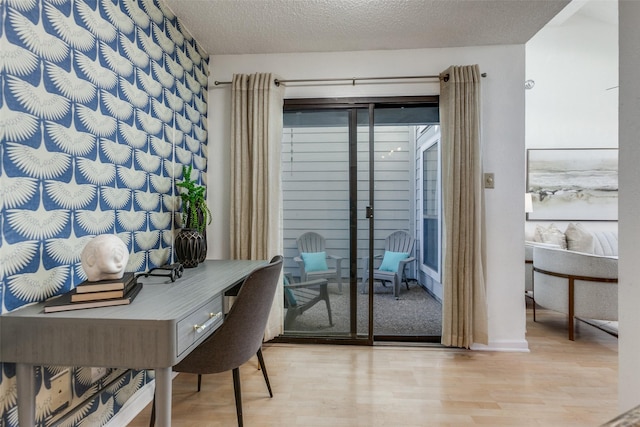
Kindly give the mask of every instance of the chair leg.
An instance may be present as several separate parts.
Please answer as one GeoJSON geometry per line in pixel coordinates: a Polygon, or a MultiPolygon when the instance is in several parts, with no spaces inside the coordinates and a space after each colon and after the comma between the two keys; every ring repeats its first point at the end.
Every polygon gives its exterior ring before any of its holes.
{"type": "Polygon", "coordinates": [[[238,426],[241,427],[243,426],[242,405],[241,391],[240,378],[239,367],[232,370],[233,378],[235,399],[236,403],[236,407],[238,426]]]}
{"type": "Polygon", "coordinates": [[[152,407],[151,411],[150,422],[149,426],[152,427],[156,426],[155,425],[155,420],[156,416],[155,405],[156,404],[155,399],[155,391],[152,403],[152,407]]]}
{"type": "Polygon", "coordinates": [[[332,317],[332,313],[330,304],[330,300],[328,292],[327,285],[322,285],[320,288],[320,298],[324,300],[325,302],[328,313],[328,315],[330,326],[333,326],[332,317]]]}
{"type": "Polygon", "coordinates": [[[394,289],[394,296],[397,301],[399,299],[399,295],[401,282],[400,276],[399,278],[397,274],[394,277],[393,283],[394,289]]]}
{"type": "Polygon", "coordinates": [[[536,322],[536,304],[534,294],[535,296],[535,285],[532,276],[532,284],[531,297],[533,309],[533,321],[536,322]]]}
{"type": "Polygon", "coordinates": [[[328,317],[330,325],[331,326],[333,326],[332,315],[332,313],[329,298],[326,298],[325,301],[328,313],[328,317]]]}
{"type": "Polygon", "coordinates": [[[262,348],[258,349],[257,355],[259,363],[261,369],[271,398],[273,397],[273,395],[272,391],[268,377],[267,372],[262,353],[261,349],[262,348]]]}
{"type": "Polygon", "coordinates": [[[362,294],[366,294],[368,280],[368,276],[366,276],[363,280],[361,286],[361,292],[362,294]]]}
{"type": "Polygon", "coordinates": [[[300,313],[298,307],[289,307],[285,316],[284,324],[285,330],[290,329],[292,329],[295,323],[295,320],[300,313]]]}
{"type": "Polygon", "coordinates": [[[197,383],[197,391],[200,392],[201,390],[201,385],[202,375],[200,374],[198,374],[197,383]]]}

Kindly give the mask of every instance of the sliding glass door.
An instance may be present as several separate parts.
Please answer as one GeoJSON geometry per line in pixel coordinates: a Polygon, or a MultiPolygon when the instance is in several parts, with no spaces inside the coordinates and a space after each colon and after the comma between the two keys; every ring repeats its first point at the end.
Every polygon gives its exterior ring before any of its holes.
{"type": "Polygon", "coordinates": [[[373,267],[376,272],[369,284],[369,293],[373,295],[373,333],[375,341],[413,341],[440,342],[442,313],[441,301],[433,296],[425,286],[424,276],[419,268],[421,258],[436,256],[437,248],[424,246],[421,222],[421,180],[424,165],[419,158],[423,129],[437,127],[439,120],[437,104],[401,103],[378,102],[375,107],[374,124],[373,173],[374,191],[373,196],[374,210],[372,247],[374,257],[378,257],[373,267]],[[388,271],[394,273],[398,282],[394,283],[388,271]]]}
{"type": "Polygon", "coordinates": [[[438,120],[437,98],[405,98],[401,100],[378,99],[320,100],[286,100],[285,105],[282,150],[284,251],[287,282],[285,286],[285,338],[322,341],[345,340],[357,343],[373,343],[374,339],[395,339],[417,335],[415,324],[424,320],[393,320],[407,310],[399,309],[411,295],[407,288],[419,287],[417,262],[410,264],[401,275],[405,280],[399,298],[394,298],[393,286],[375,279],[371,272],[379,266],[376,256],[383,256],[386,238],[394,231],[402,230],[416,242],[410,257],[419,257],[422,249],[416,217],[418,196],[417,187],[416,133],[419,127],[438,120]]]}
{"type": "Polygon", "coordinates": [[[358,153],[354,141],[358,136],[357,120],[362,108],[305,107],[289,105],[284,114],[282,156],[285,268],[289,283],[285,287],[285,335],[304,337],[327,337],[357,339],[354,321],[357,309],[354,305],[357,278],[352,266],[359,250],[358,226],[355,195],[358,190],[358,153]]]}

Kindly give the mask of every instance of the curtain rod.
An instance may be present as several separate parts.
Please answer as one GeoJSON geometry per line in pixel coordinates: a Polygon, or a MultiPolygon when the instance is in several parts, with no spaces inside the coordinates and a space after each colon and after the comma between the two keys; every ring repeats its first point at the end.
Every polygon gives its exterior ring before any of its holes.
{"type": "MultiPolygon", "coordinates": [[[[362,77],[340,78],[310,79],[274,79],[274,83],[277,87],[282,83],[302,83],[325,82],[351,82],[355,87],[356,81],[366,80],[364,81],[386,80],[395,80],[418,79],[440,79],[440,75],[424,75],[422,76],[403,76],[381,77],[362,77]]],[[[231,84],[231,81],[227,81],[223,82],[219,81],[214,81],[214,86],[231,84]]],[[[442,77],[443,81],[448,81],[449,75],[447,74],[442,77]]],[[[481,73],[481,77],[486,77],[488,73],[481,73]]]]}

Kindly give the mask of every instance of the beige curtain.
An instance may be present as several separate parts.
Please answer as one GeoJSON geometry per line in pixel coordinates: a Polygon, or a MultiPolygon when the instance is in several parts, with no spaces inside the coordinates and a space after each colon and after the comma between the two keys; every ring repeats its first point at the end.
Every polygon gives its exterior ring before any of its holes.
{"type": "MultiPolygon", "coordinates": [[[[275,86],[273,76],[269,73],[259,73],[248,75],[234,75],[232,83],[231,156],[230,249],[232,259],[270,260],[273,256],[283,253],[282,222],[281,175],[280,160],[282,124],[283,88],[275,86]]],[[[278,287],[264,339],[268,340],[282,333],[283,323],[283,300],[282,287],[278,287]]]]}
{"type": "Polygon", "coordinates": [[[442,142],[442,181],[444,229],[443,287],[444,291],[442,345],[470,348],[473,343],[488,344],[486,296],[484,274],[484,215],[482,179],[482,161],[480,139],[480,74],[478,65],[468,66],[453,66],[441,73],[440,115],[442,142]]]}

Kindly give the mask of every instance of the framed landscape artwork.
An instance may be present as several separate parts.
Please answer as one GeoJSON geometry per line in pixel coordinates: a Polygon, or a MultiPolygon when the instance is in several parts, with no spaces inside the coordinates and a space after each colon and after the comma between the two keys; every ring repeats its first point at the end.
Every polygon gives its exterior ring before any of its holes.
{"type": "Polygon", "coordinates": [[[527,214],[527,220],[565,220],[572,221],[583,220],[614,221],[618,219],[618,149],[528,149],[527,154],[527,192],[532,193],[533,211],[527,214]]]}

